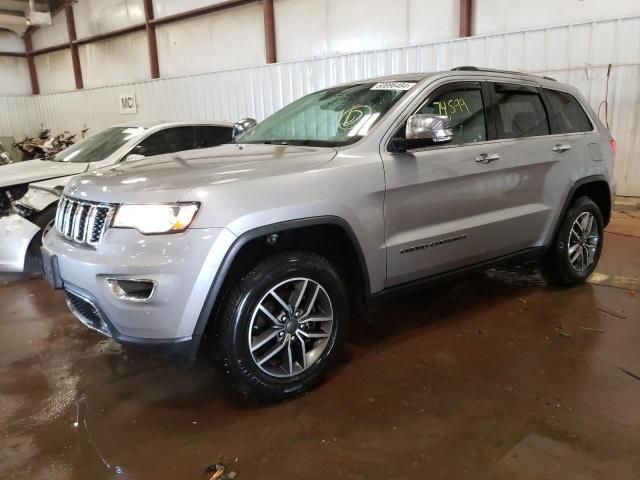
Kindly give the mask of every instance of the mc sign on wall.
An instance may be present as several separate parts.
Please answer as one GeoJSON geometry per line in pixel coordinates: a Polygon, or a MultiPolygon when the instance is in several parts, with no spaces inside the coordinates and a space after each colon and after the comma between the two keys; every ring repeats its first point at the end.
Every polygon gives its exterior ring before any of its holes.
{"type": "Polygon", "coordinates": [[[133,114],[137,113],[137,107],[135,95],[134,93],[129,93],[125,94],[121,94],[119,98],[119,102],[120,114],[126,115],[127,114],[133,114]]]}

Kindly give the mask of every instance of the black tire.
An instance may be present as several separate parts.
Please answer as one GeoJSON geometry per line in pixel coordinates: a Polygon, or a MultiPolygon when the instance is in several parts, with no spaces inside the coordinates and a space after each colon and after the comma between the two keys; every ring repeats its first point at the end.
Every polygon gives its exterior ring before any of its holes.
{"type": "MultiPolygon", "coordinates": [[[[337,270],[326,258],[312,252],[284,252],[267,258],[240,280],[225,299],[216,322],[218,326],[214,348],[218,359],[218,367],[231,386],[242,394],[263,401],[275,401],[298,395],[316,386],[336,361],[345,338],[349,317],[348,297],[345,286],[337,270]],[[329,298],[333,315],[331,330],[322,351],[314,362],[305,370],[286,378],[281,378],[265,373],[253,358],[249,345],[251,339],[249,331],[254,312],[267,296],[270,290],[283,282],[300,277],[306,278],[320,285],[329,298]]],[[[279,362],[277,354],[272,361],[279,362]]],[[[292,345],[302,340],[298,337],[292,345]]]]}
{"type": "Polygon", "coordinates": [[[574,200],[565,215],[559,230],[542,264],[542,275],[548,283],[561,286],[570,286],[584,283],[596,267],[601,254],[603,244],[604,224],[602,214],[597,204],[588,197],[584,196],[574,200]],[[583,270],[578,270],[572,266],[569,256],[569,238],[573,225],[577,218],[585,212],[589,212],[593,215],[599,238],[591,264],[583,270]]]}
{"type": "Polygon", "coordinates": [[[27,257],[25,260],[25,272],[41,274],[42,272],[42,262],[40,250],[42,245],[43,235],[46,229],[51,225],[54,220],[57,208],[57,202],[56,202],[35,215],[29,220],[40,228],[40,229],[33,238],[28,248],[27,257]]]}

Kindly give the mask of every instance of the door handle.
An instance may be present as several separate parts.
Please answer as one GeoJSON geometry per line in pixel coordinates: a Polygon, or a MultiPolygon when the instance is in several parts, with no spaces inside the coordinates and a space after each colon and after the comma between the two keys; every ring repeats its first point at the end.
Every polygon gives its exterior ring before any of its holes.
{"type": "Polygon", "coordinates": [[[556,144],[552,149],[553,151],[558,153],[562,153],[566,151],[571,149],[571,146],[567,144],[556,144]]]}
{"type": "Polygon", "coordinates": [[[497,153],[481,153],[483,154],[479,154],[476,158],[476,162],[484,164],[487,164],[493,161],[499,160],[501,158],[499,154],[497,153]]]}

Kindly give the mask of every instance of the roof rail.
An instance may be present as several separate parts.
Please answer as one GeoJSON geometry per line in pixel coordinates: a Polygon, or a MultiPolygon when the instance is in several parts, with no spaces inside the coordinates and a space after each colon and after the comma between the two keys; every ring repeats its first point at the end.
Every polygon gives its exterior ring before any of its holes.
{"type": "Polygon", "coordinates": [[[482,72],[499,73],[516,75],[547,79],[547,80],[556,81],[555,79],[547,76],[541,76],[522,72],[505,70],[494,69],[484,68],[480,68],[473,66],[459,66],[451,69],[451,71],[473,71],[482,72]]]}

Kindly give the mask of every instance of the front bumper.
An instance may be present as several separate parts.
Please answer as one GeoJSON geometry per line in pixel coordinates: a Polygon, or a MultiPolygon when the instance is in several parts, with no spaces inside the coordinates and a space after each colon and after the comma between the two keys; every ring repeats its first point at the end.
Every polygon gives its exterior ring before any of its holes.
{"type": "Polygon", "coordinates": [[[143,349],[166,356],[177,357],[184,359],[195,359],[200,339],[192,337],[180,339],[150,339],[130,337],[120,333],[99,306],[97,300],[93,299],[90,294],[68,284],[65,288],[67,299],[67,305],[73,314],[87,327],[113,339],[123,345],[143,349]]]}
{"type": "Polygon", "coordinates": [[[41,228],[19,215],[16,214],[0,217],[0,272],[20,273],[24,272],[27,255],[29,246],[33,238],[41,228]]]}
{"type": "Polygon", "coordinates": [[[97,249],[71,243],[52,230],[44,238],[43,249],[47,257],[55,258],[62,286],[66,292],[70,309],[87,326],[120,342],[182,353],[187,352],[195,353],[200,339],[194,337],[194,329],[208,293],[224,256],[236,237],[226,229],[192,229],[180,234],[145,236],[128,229],[108,229],[97,249]],[[113,278],[129,279],[136,278],[154,281],[158,286],[149,301],[133,301],[116,297],[107,280],[113,278]]]}

